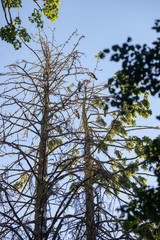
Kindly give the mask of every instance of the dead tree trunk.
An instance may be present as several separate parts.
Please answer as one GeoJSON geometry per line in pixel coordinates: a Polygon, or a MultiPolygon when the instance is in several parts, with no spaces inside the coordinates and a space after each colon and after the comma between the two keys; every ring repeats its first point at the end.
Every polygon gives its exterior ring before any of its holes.
{"type": "Polygon", "coordinates": [[[84,182],[85,194],[85,204],[86,210],[85,214],[86,228],[86,240],[96,240],[96,233],[94,215],[94,199],[93,192],[92,173],[92,167],[93,163],[91,157],[91,141],[87,118],[85,106],[87,96],[86,95],[86,87],[85,89],[85,95],[83,103],[82,112],[82,116],[84,129],[85,137],[85,148],[84,146],[85,154],[84,172],[85,176],[84,182]]]}
{"type": "Polygon", "coordinates": [[[46,197],[47,195],[46,191],[47,187],[47,179],[48,159],[48,141],[49,135],[48,137],[49,115],[49,78],[48,67],[46,63],[46,70],[43,75],[44,77],[44,91],[43,108],[41,126],[41,132],[39,148],[38,170],[38,175],[36,183],[36,187],[35,214],[35,231],[34,229],[35,235],[35,240],[42,240],[44,239],[47,228],[46,218],[47,208],[47,201],[46,197]]]}

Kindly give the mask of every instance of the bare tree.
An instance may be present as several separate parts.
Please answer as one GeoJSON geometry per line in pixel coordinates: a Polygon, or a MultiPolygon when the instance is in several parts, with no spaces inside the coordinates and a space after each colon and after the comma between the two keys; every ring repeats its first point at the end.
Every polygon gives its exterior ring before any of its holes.
{"type": "Polygon", "coordinates": [[[1,178],[1,221],[0,225],[1,229],[1,239],[58,239],[60,229],[62,225],[65,210],[68,206],[74,194],[68,189],[68,183],[69,179],[68,174],[64,169],[68,166],[61,167],[62,163],[70,162],[74,160],[70,152],[73,152],[73,144],[77,139],[76,133],[73,124],[75,118],[76,104],[78,96],[78,76],[85,74],[85,69],[82,68],[80,62],[81,53],[76,50],[77,46],[83,37],[79,38],[76,44],[75,44],[68,55],[64,53],[66,47],[76,33],[74,33],[65,43],[59,46],[55,46],[40,35],[39,41],[41,48],[39,51],[32,50],[37,59],[34,63],[30,62],[24,61],[9,66],[10,71],[2,76],[1,91],[1,134],[1,178]],[[77,86],[74,92],[71,92],[71,87],[75,84],[77,86]]]}
{"type": "Polygon", "coordinates": [[[146,104],[147,98],[133,106],[135,111],[133,115],[131,110],[126,104],[121,111],[108,108],[108,99],[114,97],[107,94],[107,85],[98,82],[94,73],[89,72],[88,68],[82,68],[80,58],[83,54],[76,49],[82,37],[80,37],[69,53],[65,53],[65,48],[71,44],[71,39],[77,33],[73,33],[71,37],[62,45],[56,46],[54,42],[49,42],[46,36],[39,35],[38,41],[40,45],[40,49],[36,51],[30,48],[36,58],[35,62],[22,61],[9,66],[9,71],[2,75],[1,91],[0,95],[1,107],[0,118],[1,124],[0,139],[1,149],[0,147],[1,167],[0,200],[1,204],[0,211],[0,239],[33,239],[37,240],[58,239],[94,240],[117,239],[136,239],[133,235],[123,230],[122,225],[126,219],[114,210],[126,202],[128,197],[132,197],[132,188],[137,188],[143,185],[144,179],[136,174],[143,163],[139,159],[142,152],[131,154],[139,142],[139,137],[128,134],[133,130],[139,130],[143,127],[135,126],[135,112],[149,115],[149,110],[146,104]]]}

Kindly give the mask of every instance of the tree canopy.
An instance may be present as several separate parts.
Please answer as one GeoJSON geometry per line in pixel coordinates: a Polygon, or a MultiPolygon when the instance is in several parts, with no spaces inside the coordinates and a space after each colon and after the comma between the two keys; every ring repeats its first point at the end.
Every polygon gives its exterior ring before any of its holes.
{"type": "MultiPolygon", "coordinates": [[[[0,38],[5,41],[12,44],[17,51],[22,45],[22,41],[27,42],[29,42],[31,37],[30,38],[30,33],[28,33],[28,31],[24,26],[23,20],[20,16],[19,12],[24,11],[23,6],[22,0],[1,0],[1,4],[2,12],[4,13],[4,17],[6,24],[6,25],[1,27],[0,30],[0,38]]],[[[42,0],[40,1],[36,0],[32,0],[33,4],[35,5],[30,16],[28,17],[28,21],[32,23],[35,23],[37,27],[42,29],[44,26],[44,21],[42,20],[43,16],[47,17],[49,21],[55,21],[58,17],[58,9],[60,5],[60,1],[58,0],[42,0]]]]}
{"type": "MultiPolygon", "coordinates": [[[[112,107],[119,107],[121,110],[126,102],[131,106],[128,108],[132,109],[132,113],[134,114],[133,103],[139,101],[144,93],[148,92],[153,96],[157,95],[160,97],[160,40],[159,36],[152,44],[152,46],[136,44],[136,45],[131,44],[132,39],[129,37],[125,43],[120,46],[119,44],[112,46],[112,49],[105,49],[99,53],[99,57],[103,59],[111,51],[111,56],[110,60],[116,62],[122,62],[121,68],[114,76],[108,80],[109,92],[114,95],[114,99],[111,100],[112,107]]],[[[160,207],[159,203],[160,199],[160,154],[159,150],[160,144],[160,138],[159,136],[153,140],[148,138],[148,144],[144,146],[143,153],[145,164],[148,170],[154,172],[155,176],[157,179],[157,187],[144,186],[137,191],[135,191],[135,198],[131,201],[129,206],[122,206],[122,210],[128,214],[128,221],[124,225],[125,229],[132,229],[132,231],[140,234],[140,239],[144,239],[144,236],[140,228],[139,229],[140,224],[144,224],[144,229],[148,222],[152,221],[152,226],[150,226],[151,232],[148,232],[148,239],[159,239],[160,233],[160,207]]],[[[155,24],[152,28],[158,33],[160,32],[160,20],[156,20],[155,24]]],[[[156,117],[160,120],[160,115],[156,117]]]]}
{"type": "MultiPolygon", "coordinates": [[[[99,53],[99,58],[104,58],[107,53],[111,52],[110,60],[116,62],[122,62],[122,68],[118,71],[117,71],[116,75],[108,80],[109,92],[113,94],[115,99],[111,104],[120,108],[123,107],[124,101],[131,105],[138,100],[143,93],[147,91],[153,96],[157,94],[160,98],[160,83],[159,79],[160,73],[160,38],[158,37],[152,44],[152,46],[145,44],[142,45],[138,44],[135,45],[131,44],[132,39],[129,37],[125,43],[121,46],[117,44],[117,45],[112,46],[112,49],[105,49],[99,53]]],[[[160,31],[160,20],[156,20],[154,25],[152,29],[154,29],[158,34],[160,31]]]]}

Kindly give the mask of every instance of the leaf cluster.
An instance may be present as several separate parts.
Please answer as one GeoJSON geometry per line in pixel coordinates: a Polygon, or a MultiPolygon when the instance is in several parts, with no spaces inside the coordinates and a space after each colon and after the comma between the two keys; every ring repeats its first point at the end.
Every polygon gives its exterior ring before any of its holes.
{"type": "MultiPolygon", "coordinates": [[[[160,236],[160,206],[159,202],[160,196],[160,167],[159,163],[160,159],[160,153],[159,149],[160,141],[160,136],[153,140],[147,137],[143,137],[143,140],[135,136],[136,144],[134,148],[137,155],[139,155],[145,159],[144,164],[143,162],[142,168],[146,169],[148,167],[150,171],[153,170],[156,177],[157,177],[158,187],[155,188],[147,186],[146,183],[139,188],[133,188],[135,194],[135,198],[127,205],[125,205],[120,209],[127,214],[127,219],[123,225],[124,229],[131,230],[140,236],[138,239],[149,239],[158,240],[160,236]],[[147,230],[144,231],[144,227],[147,227],[147,230]],[[147,233],[145,236],[145,231],[147,233]]],[[[142,181],[144,179],[139,179],[142,181]]]]}
{"type": "Polygon", "coordinates": [[[13,187],[17,189],[17,190],[22,189],[25,184],[27,183],[28,179],[27,175],[26,174],[19,179],[21,180],[16,181],[13,185],[13,187]]]}
{"type": "Polygon", "coordinates": [[[26,42],[29,42],[30,38],[31,38],[27,32],[25,28],[21,28],[20,25],[17,29],[16,26],[14,26],[18,24],[19,26],[20,22],[20,18],[19,20],[18,17],[16,17],[14,23],[15,21],[15,25],[10,25],[7,25],[1,28],[0,31],[0,35],[1,39],[7,42],[12,44],[14,46],[15,50],[18,50],[22,45],[20,40],[18,38],[17,40],[17,35],[21,38],[26,42]]]}
{"type": "MultiPolygon", "coordinates": [[[[18,16],[14,18],[12,16],[12,12],[16,10],[19,12],[21,10],[22,6],[22,1],[20,0],[3,0],[2,2],[1,0],[2,9],[4,13],[5,17],[6,25],[1,27],[0,30],[0,38],[5,41],[13,45],[16,51],[17,50],[22,47],[22,41],[27,42],[29,42],[31,38],[30,34],[29,34],[27,29],[22,25],[22,20],[19,16],[19,13],[17,14],[18,16]],[[7,12],[9,13],[7,16],[7,12]]],[[[42,19],[43,16],[46,16],[49,20],[50,21],[55,21],[58,17],[58,9],[60,5],[60,4],[59,0],[43,0],[43,4],[44,5],[40,6],[38,1],[33,0],[36,5],[37,5],[38,9],[34,7],[33,13],[32,11],[31,16],[28,17],[28,19],[32,24],[35,23],[37,27],[42,29],[44,27],[44,23],[42,19]]]]}
{"type": "Polygon", "coordinates": [[[56,138],[58,139],[53,139],[49,140],[48,149],[49,151],[53,151],[54,149],[55,148],[63,143],[63,141],[64,140],[60,139],[56,138]]]}
{"type": "Polygon", "coordinates": [[[139,235],[139,239],[144,239],[151,240],[149,239],[158,240],[160,236],[160,207],[159,202],[160,196],[160,192],[159,188],[149,188],[145,186],[138,189],[137,188],[136,198],[132,200],[129,204],[129,206],[127,205],[123,206],[121,210],[126,213],[127,213],[127,219],[124,223],[123,225],[124,229],[128,230],[132,230],[135,233],[139,235]],[[144,226],[148,227],[145,231],[144,226]]]}
{"type": "Polygon", "coordinates": [[[59,0],[45,0],[44,3],[44,7],[43,5],[42,11],[44,14],[49,20],[50,21],[56,21],[58,17],[58,9],[60,5],[60,4],[59,0]]]}
{"type": "MultiPolygon", "coordinates": [[[[122,61],[122,69],[118,73],[116,78],[109,79],[109,84],[113,85],[109,89],[110,93],[114,93],[115,99],[114,106],[117,106],[119,108],[123,107],[124,101],[131,105],[136,102],[140,99],[140,95],[147,91],[149,91],[152,95],[156,95],[160,96],[160,91],[159,93],[160,85],[159,79],[160,71],[160,58],[159,54],[160,50],[160,38],[153,42],[151,47],[146,44],[141,45],[137,44],[131,44],[132,39],[129,37],[125,43],[121,45],[116,45],[112,46],[112,50],[110,50],[112,53],[111,57],[111,61],[117,62],[122,61]]],[[[160,33],[160,20],[156,20],[153,29],[160,33]]],[[[102,55],[102,51],[99,55],[100,58],[102,58],[106,55],[104,54],[109,52],[109,49],[105,49],[102,55]]]]}

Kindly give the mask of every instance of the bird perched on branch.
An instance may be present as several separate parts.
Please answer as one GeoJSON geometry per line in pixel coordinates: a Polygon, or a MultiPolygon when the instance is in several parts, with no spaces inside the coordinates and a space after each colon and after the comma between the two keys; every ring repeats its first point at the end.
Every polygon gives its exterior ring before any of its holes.
{"type": "Polygon", "coordinates": [[[108,105],[106,104],[103,110],[104,110],[104,116],[105,118],[108,112],[108,108],[109,109],[108,105]]]}
{"type": "Polygon", "coordinates": [[[75,110],[74,112],[78,119],[80,119],[80,116],[78,110],[75,110]]]}
{"type": "Polygon", "coordinates": [[[87,72],[87,73],[90,77],[96,79],[94,80],[98,80],[95,75],[95,74],[91,72],[87,72]]]}
{"type": "Polygon", "coordinates": [[[78,89],[80,93],[83,83],[81,81],[79,81],[78,85],[78,89]]]}

